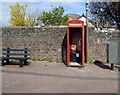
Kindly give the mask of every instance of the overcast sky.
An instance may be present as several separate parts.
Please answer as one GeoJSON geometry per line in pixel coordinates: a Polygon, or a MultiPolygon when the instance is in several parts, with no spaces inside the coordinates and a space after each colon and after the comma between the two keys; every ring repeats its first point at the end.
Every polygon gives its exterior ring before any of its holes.
{"type": "Polygon", "coordinates": [[[67,0],[69,1],[65,0],[67,1],[61,0],[65,2],[60,2],[60,0],[59,1],[59,2],[54,1],[56,0],[44,0],[44,3],[43,0],[38,0],[40,1],[36,0],[24,0],[24,2],[20,2],[19,1],[21,0],[2,0],[4,1],[0,2],[2,6],[2,8],[0,8],[1,9],[2,9],[0,12],[0,14],[3,14],[1,15],[0,16],[1,16],[2,20],[2,26],[5,26],[10,25],[8,21],[8,20],[10,17],[10,10],[9,5],[13,5],[17,3],[15,2],[18,2],[21,4],[24,5],[24,4],[28,4],[27,11],[28,13],[32,13],[36,11],[37,10],[39,10],[39,12],[45,11],[49,11],[53,6],[54,7],[63,6],[65,10],[65,13],[63,14],[67,14],[72,13],[82,15],[84,13],[85,15],[85,2],[77,2],[77,0],[67,0]],[[50,6],[52,5],[52,7],[50,6]]]}

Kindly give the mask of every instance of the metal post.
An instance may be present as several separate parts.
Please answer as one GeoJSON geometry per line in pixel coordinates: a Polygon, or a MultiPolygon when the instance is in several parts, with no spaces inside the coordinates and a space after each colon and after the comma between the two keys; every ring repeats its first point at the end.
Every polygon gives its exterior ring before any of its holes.
{"type": "Polygon", "coordinates": [[[86,2],[86,62],[87,64],[89,60],[88,56],[89,58],[88,46],[89,48],[88,35],[88,0],[86,2]]]}

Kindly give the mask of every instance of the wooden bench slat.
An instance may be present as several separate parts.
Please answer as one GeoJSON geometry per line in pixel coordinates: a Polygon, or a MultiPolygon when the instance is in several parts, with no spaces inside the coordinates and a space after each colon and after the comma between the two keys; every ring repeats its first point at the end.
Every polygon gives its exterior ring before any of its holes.
{"type": "Polygon", "coordinates": [[[30,51],[32,50],[24,49],[2,49],[2,51],[30,51]]]}
{"type": "MultiPolygon", "coordinates": [[[[25,65],[26,64],[28,59],[30,59],[30,57],[28,57],[30,54],[27,53],[27,51],[31,51],[31,50],[29,50],[26,48],[25,49],[10,49],[10,48],[7,48],[7,49],[2,49],[3,52],[2,55],[7,55],[2,57],[2,66],[4,66],[7,63],[9,64],[9,61],[10,59],[13,59],[13,60],[19,60],[20,61],[20,67],[23,67],[23,65],[25,65]],[[16,51],[16,53],[14,52],[14,53],[10,53],[10,51],[16,51]],[[20,53],[18,52],[17,51],[24,51],[20,53]],[[11,57],[11,56],[14,56],[14,57],[11,57]],[[6,61],[6,63],[3,62],[6,61]],[[15,57],[14,55],[16,55],[15,57]],[[16,57],[16,56],[18,56],[16,57]],[[5,52],[6,51],[6,52],[5,52]]],[[[1,59],[1,58],[0,59],[1,59]]]]}
{"type": "Polygon", "coordinates": [[[31,54],[27,54],[17,53],[2,53],[2,55],[19,55],[17,56],[25,55],[29,55],[31,54]]]}

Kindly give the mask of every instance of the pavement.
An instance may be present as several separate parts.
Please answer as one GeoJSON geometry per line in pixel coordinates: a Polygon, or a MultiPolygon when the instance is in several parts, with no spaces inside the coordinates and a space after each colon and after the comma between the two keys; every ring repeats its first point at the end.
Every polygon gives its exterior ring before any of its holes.
{"type": "Polygon", "coordinates": [[[3,67],[2,68],[2,93],[118,93],[118,71],[117,69],[113,70],[110,70],[110,64],[106,64],[102,66],[104,67],[94,64],[85,64],[85,68],[73,67],[67,67],[62,63],[49,62],[41,61],[30,61],[30,65],[20,69],[18,65],[7,65],[3,67]]]}

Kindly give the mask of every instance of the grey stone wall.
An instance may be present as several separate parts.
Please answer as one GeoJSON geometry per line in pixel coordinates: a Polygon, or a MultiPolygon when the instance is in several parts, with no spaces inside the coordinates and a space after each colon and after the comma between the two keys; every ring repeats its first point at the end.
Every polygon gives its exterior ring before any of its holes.
{"type": "Polygon", "coordinates": [[[42,28],[44,27],[39,28],[31,27],[5,27],[3,28],[2,29],[2,47],[5,48],[9,47],[12,48],[27,48],[31,50],[31,58],[38,58],[42,59],[40,58],[50,59],[54,61],[55,60],[61,60],[62,56],[61,58],[61,54],[62,50],[61,52],[62,45],[61,47],[63,39],[66,32],[66,28],[50,27],[46,27],[42,28]]]}
{"type": "Polygon", "coordinates": [[[94,60],[100,60],[106,62],[107,62],[107,58],[108,54],[107,56],[108,51],[107,53],[108,49],[107,50],[108,46],[107,48],[108,43],[112,42],[117,43],[118,43],[118,31],[115,31],[111,32],[107,32],[109,33],[105,32],[107,33],[103,32],[90,32],[89,35],[89,46],[90,50],[89,48],[90,56],[90,60],[96,61],[94,60]]]}
{"type": "MultiPolygon", "coordinates": [[[[40,58],[50,59],[53,61],[59,60],[66,59],[66,27],[2,27],[2,48],[8,48],[6,47],[15,48],[27,48],[31,50],[31,58],[40,58]]],[[[118,40],[118,34],[117,32],[111,33],[93,32],[90,32],[89,35],[89,46],[90,56],[90,60],[97,60],[106,61],[107,59],[107,43],[112,41],[113,42],[117,42],[118,40]]]]}

